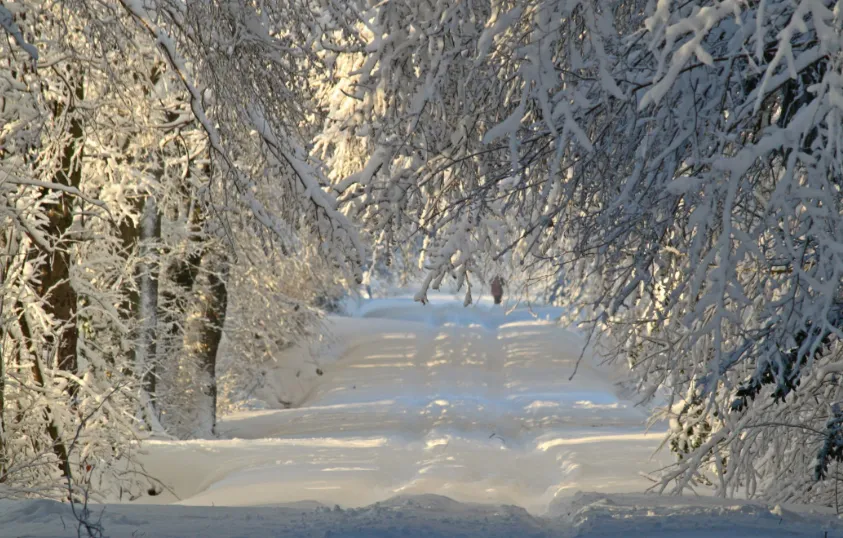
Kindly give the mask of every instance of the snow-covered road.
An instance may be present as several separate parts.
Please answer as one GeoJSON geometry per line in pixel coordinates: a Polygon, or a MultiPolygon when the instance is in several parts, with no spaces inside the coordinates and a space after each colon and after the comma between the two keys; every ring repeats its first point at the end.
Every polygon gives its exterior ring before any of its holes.
{"type": "Polygon", "coordinates": [[[339,338],[347,340],[345,350],[297,409],[245,412],[224,418],[220,426],[221,440],[150,442],[146,468],[152,475],[162,477],[178,497],[150,498],[153,502],[174,501],[189,505],[263,505],[309,500],[345,507],[359,507],[401,494],[436,493],[461,501],[519,505],[536,515],[553,512],[554,502],[580,491],[639,492],[652,484],[640,474],[665,464],[667,455],[649,459],[661,440],[661,432],[645,433],[646,412],[620,397],[609,373],[586,355],[573,379],[569,381],[584,343],[578,336],[524,309],[506,315],[500,308],[482,307],[466,309],[451,300],[422,306],[409,300],[394,299],[370,302],[357,318],[337,318],[332,321],[339,338]]]}
{"type": "MultiPolygon", "coordinates": [[[[118,538],[250,537],[445,538],[453,537],[618,538],[631,535],[658,538],[814,538],[843,536],[843,524],[823,507],[778,507],[700,497],[671,498],[637,495],[652,483],[641,475],[670,461],[668,453],[649,459],[663,433],[645,434],[645,412],[619,396],[612,372],[586,356],[573,380],[569,380],[584,342],[545,318],[555,312],[517,310],[504,317],[503,310],[479,307],[466,309],[451,299],[423,307],[407,299],[369,301],[354,318],[332,318],[329,326],[339,342],[319,361],[326,374],[301,383],[297,409],[256,411],[224,417],[220,439],[145,442],[145,469],[172,488],[160,495],[145,497],[134,503],[94,507],[93,519],[102,519],[106,535],[118,538]]],[[[76,529],[68,505],[47,501],[0,501],[0,536],[76,537],[76,529]]],[[[267,388],[279,386],[292,375],[281,369],[267,388]]],[[[278,395],[264,391],[268,401],[278,395]]]]}

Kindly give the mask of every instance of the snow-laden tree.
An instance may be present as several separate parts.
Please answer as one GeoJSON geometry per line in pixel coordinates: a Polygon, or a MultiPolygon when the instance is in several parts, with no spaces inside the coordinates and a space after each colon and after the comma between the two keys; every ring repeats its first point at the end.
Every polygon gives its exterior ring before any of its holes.
{"type": "Polygon", "coordinates": [[[119,347],[123,325],[115,322],[119,316],[120,280],[127,265],[117,255],[118,246],[110,238],[91,235],[97,228],[113,226],[113,216],[104,202],[88,196],[84,177],[100,177],[87,157],[97,144],[87,135],[98,130],[102,133],[121,132],[119,121],[107,114],[111,73],[104,50],[82,35],[100,30],[84,16],[68,15],[57,5],[46,3],[6,4],[2,14],[18,31],[0,46],[3,69],[0,161],[3,177],[3,311],[2,358],[3,366],[2,431],[0,435],[0,481],[5,489],[33,494],[75,496],[99,483],[102,493],[113,493],[111,486],[126,472],[136,433],[134,414],[134,376],[127,375],[119,347]],[[15,20],[30,22],[22,29],[15,20]],[[79,263],[84,255],[90,263],[79,263]]]}
{"type": "Polygon", "coordinates": [[[830,0],[657,2],[572,0],[490,1],[482,2],[324,3],[322,52],[345,77],[324,98],[333,111],[318,142],[323,158],[338,171],[334,186],[357,215],[362,215],[379,241],[402,241],[423,234],[427,284],[436,286],[446,274],[470,278],[484,256],[512,259],[553,286],[571,283],[563,299],[581,308],[605,353],[628,361],[646,399],[665,389],[669,403],[665,413],[676,424],[669,441],[682,458],[665,476],[664,486],[681,490],[697,481],[712,483],[721,495],[747,492],[781,500],[828,501],[834,486],[829,480],[840,458],[839,421],[841,231],[840,164],[841,5],[830,0]]]}
{"type": "Polygon", "coordinates": [[[306,2],[291,0],[262,2],[260,7],[245,1],[184,4],[165,0],[147,3],[125,0],[121,4],[158,44],[168,63],[178,76],[189,99],[191,112],[207,135],[216,172],[227,185],[225,191],[282,244],[294,237],[297,226],[302,223],[320,238],[322,253],[337,265],[358,273],[364,249],[354,226],[336,208],[336,200],[326,189],[329,183],[319,167],[308,161],[303,145],[312,126],[309,77],[314,59],[309,50],[310,25],[313,15],[306,2]],[[286,215],[273,215],[253,194],[256,184],[267,177],[274,179],[274,196],[286,202],[286,215]]]}
{"type": "MultiPolygon", "coordinates": [[[[229,302],[254,317],[240,297],[229,301],[229,278],[244,295],[238,254],[259,251],[272,261],[263,271],[297,272],[303,260],[319,255],[320,278],[334,282],[358,279],[362,246],[350,221],[338,211],[320,169],[307,161],[301,145],[313,123],[302,74],[314,59],[299,42],[311,13],[295,2],[271,4],[260,10],[247,1],[213,5],[160,2],[28,1],[0,4],[0,63],[0,217],[2,224],[0,271],[0,493],[78,497],[89,491],[103,497],[137,495],[147,479],[133,464],[132,453],[147,430],[168,429],[178,435],[211,434],[216,419],[219,349],[229,302]]],[[[291,340],[304,336],[316,317],[311,314],[295,321],[276,316],[266,330],[291,340]]],[[[294,290],[308,312],[315,285],[304,284],[294,290]]]]}
{"type": "Polygon", "coordinates": [[[424,302],[428,285],[437,288],[449,273],[459,289],[466,283],[466,303],[471,301],[471,284],[484,282],[509,267],[511,260],[506,255],[494,260],[488,255],[505,249],[504,214],[510,210],[499,198],[509,183],[498,185],[501,173],[513,180],[502,166],[509,164],[505,144],[485,145],[482,134],[506,117],[507,71],[514,66],[476,58],[476,46],[490,45],[495,32],[484,30],[487,21],[503,15],[488,2],[419,3],[394,2],[357,9],[350,4],[327,3],[322,20],[325,35],[316,45],[330,71],[326,72],[318,96],[320,104],[327,110],[325,124],[315,141],[315,149],[328,165],[344,211],[363,219],[374,238],[375,266],[402,250],[416,255],[428,276],[418,298],[424,302]]]}
{"type": "MultiPolygon", "coordinates": [[[[191,114],[208,138],[211,181],[206,208],[218,225],[213,234],[227,250],[228,261],[220,261],[203,271],[196,258],[180,272],[183,290],[216,273],[229,275],[228,264],[238,256],[234,237],[247,237],[249,233],[271,243],[286,258],[302,256],[299,235],[310,237],[320,256],[331,262],[321,266],[353,281],[359,281],[364,246],[358,237],[356,228],[337,208],[336,198],[327,190],[329,181],[317,163],[309,161],[303,145],[313,132],[315,112],[311,106],[309,76],[318,60],[310,51],[312,13],[307,3],[294,1],[264,2],[259,7],[250,2],[200,3],[186,5],[164,1],[145,3],[126,1],[120,4],[157,43],[170,68],[176,73],[188,98],[191,114]]],[[[216,366],[208,350],[218,349],[222,326],[214,334],[214,345],[202,336],[197,341],[191,331],[208,329],[206,323],[177,329],[175,335],[183,334],[184,349],[204,350],[204,372],[199,378],[210,378],[206,393],[208,401],[216,401],[216,366]]],[[[203,298],[217,297],[218,308],[224,305],[222,290],[217,293],[198,293],[203,298]]],[[[222,252],[211,251],[200,259],[207,263],[222,252]]],[[[281,339],[292,335],[275,320],[281,339]]],[[[193,303],[195,307],[208,314],[208,305],[193,303]]],[[[214,425],[214,416],[198,423],[214,425]]],[[[179,367],[183,378],[190,379],[192,375],[179,367]]],[[[177,390],[172,393],[178,396],[190,393],[177,390]]],[[[217,289],[210,281],[205,284],[217,289]]]]}

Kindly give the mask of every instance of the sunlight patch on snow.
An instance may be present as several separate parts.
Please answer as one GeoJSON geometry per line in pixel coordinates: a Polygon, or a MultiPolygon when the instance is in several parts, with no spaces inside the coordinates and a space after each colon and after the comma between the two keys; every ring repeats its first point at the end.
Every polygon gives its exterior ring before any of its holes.
{"type": "Polygon", "coordinates": [[[372,361],[383,360],[387,359],[391,360],[403,358],[408,358],[412,355],[409,353],[394,353],[376,354],[370,353],[366,355],[366,361],[372,361]]]}
{"type": "Polygon", "coordinates": [[[376,448],[385,446],[389,440],[385,437],[358,438],[309,437],[311,438],[275,438],[263,439],[197,440],[171,441],[149,440],[144,442],[146,447],[153,447],[157,445],[162,448],[193,447],[200,448],[211,453],[226,449],[239,448],[249,448],[281,446],[297,446],[321,448],[376,448]]]}
{"type": "Polygon", "coordinates": [[[549,401],[545,401],[537,400],[524,407],[525,410],[534,410],[542,408],[556,408],[560,407],[559,402],[549,401]]]}
{"type": "Polygon", "coordinates": [[[415,365],[411,362],[398,362],[394,363],[385,363],[363,364],[355,364],[347,366],[350,368],[362,369],[379,368],[402,368],[411,367],[415,365]]]}
{"type": "Polygon", "coordinates": [[[414,333],[385,333],[377,336],[381,339],[388,340],[398,339],[415,340],[418,336],[414,333]]]}
{"type": "Polygon", "coordinates": [[[505,323],[499,326],[501,330],[516,327],[531,327],[542,326],[559,327],[558,323],[554,320],[546,319],[530,319],[532,320],[514,321],[505,323]]]}
{"type": "Polygon", "coordinates": [[[617,402],[609,404],[596,404],[590,401],[586,400],[581,400],[574,403],[574,408],[589,409],[615,409],[624,408],[627,406],[621,404],[617,402]]]}
{"type": "Polygon", "coordinates": [[[624,441],[652,441],[663,436],[663,434],[656,434],[639,433],[635,434],[627,434],[611,435],[591,436],[575,438],[559,438],[542,442],[537,445],[537,449],[541,451],[546,451],[556,446],[577,445],[593,443],[612,443],[624,441]]]}
{"type": "Polygon", "coordinates": [[[450,439],[446,437],[446,438],[431,439],[426,442],[426,449],[431,449],[440,446],[448,446],[450,439]]]}
{"type": "MultiPolygon", "coordinates": [[[[372,401],[353,403],[330,404],[322,405],[316,405],[294,410],[275,411],[275,413],[284,413],[288,414],[292,412],[306,412],[317,411],[319,412],[335,410],[350,410],[356,408],[366,408],[374,406],[392,406],[396,404],[396,400],[375,400],[377,401],[372,401]]],[[[343,386],[336,389],[337,390],[344,390],[343,386]]]]}
{"type": "Polygon", "coordinates": [[[546,335],[548,331],[536,331],[519,330],[515,331],[499,332],[496,339],[501,340],[524,340],[527,342],[534,341],[538,338],[546,335]]]}

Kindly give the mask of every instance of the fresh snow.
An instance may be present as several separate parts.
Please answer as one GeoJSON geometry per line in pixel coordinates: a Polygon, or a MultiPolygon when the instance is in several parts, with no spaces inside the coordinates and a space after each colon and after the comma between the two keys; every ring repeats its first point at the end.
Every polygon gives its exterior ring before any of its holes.
{"type": "MultiPolygon", "coordinates": [[[[323,376],[306,378],[296,408],[243,411],[224,417],[219,426],[220,439],[182,441],[156,440],[146,442],[142,459],[146,471],[167,485],[160,495],[145,497],[132,504],[95,506],[109,536],[509,536],[615,536],[631,532],[652,536],[825,536],[843,536],[843,529],[832,516],[709,498],[666,498],[642,493],[654,483],[647,475],[672,462],[669,453],[654,453],[663,439],[664,427],[645,430],[647,412],[620,392],[617,374],[587,352],[571,380],[585,341],[552,321],[558,310],[517,308],[508,314],[484,298],[475,307],[463,308],[459,300],[436,295],[423,307],[409,297],[368,301],[356,309],[354,317],[331,317],[326,324],[336,342],[333,354],[322,358],[323,376]]],[[[0,536],[65,536],[75,532],[68,506],[44,501],[0,502],[0,536]]]]}
{"type": "MultiPolygon", "coordinates": [[[[707,498],[659,498],[639,496],[584,494],[573,497],[565,512],[553,517],[535,517],[518,507],[460,503],[435,495],[401,496],[359,509],[343,509],[310,503],[247,507],[204,507],[161,505],[110,505],[93,509],[93,516],[102,522],[106,535],[116,538],[176,538],[189,537],[218,538],[265,537],[288,538],[415,538],[475,537],[490,538],[617,538],[633,536],[660,538],[818,538],[843,536],[843,526],[832,517],[746,503],[729,502],[707,498]]],[[[50,501],[0,502],[0,537],[55,537],[77,536],[74,521],[67,505],[50,501]]]]}

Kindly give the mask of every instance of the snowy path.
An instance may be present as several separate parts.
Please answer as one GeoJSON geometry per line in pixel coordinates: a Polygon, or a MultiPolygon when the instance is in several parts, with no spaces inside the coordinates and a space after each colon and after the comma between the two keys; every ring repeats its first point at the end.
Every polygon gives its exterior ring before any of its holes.
{"type": "MultiPolygon", "coordinates": [[[[178,497],[168,492],[133,503],[94,507],[94,518],[102,516],[107,535],[116,538],[252,537],[441,538],[452,537],[617,538],[642,535],[657,538],[843,538],[843,524],[825,508],[797,507],[798,512],[759,504],[699,497],[667,498],[622,493],[643,491],[650,483],[639,475],[669,461],[667,453],[648,460],[662,436],[644,434],[644,412],[618,396],[610,373],[585,359],[573,381],[568,381],[583,343],[574,334],[519,310],[504,318],[502,312],[444,302],[424,308],[407,300],[369,302],[362,318],[334,318],[331,326],[344,348],[336,362],[324,364],[325,373],[297,409],[240,413],[221,422],[221,439],[147,442],[146,469],[167,483],[178,497]],[[338,503],[344,510],[325,508],[338,503]]],[[[48,501],[0,501],[0,536],[75,537],[77,532],[67,505],[48,501]]]]}
{"type": "MultiPolygon", "coordinates": [[[[547,321],[536,321],[524,310],[505,318],[501,311],[445,303],[423,307],[410,301],[374,301],[363,319],[337,321],[355,336],[342,358],[327,371],[300,409],[251,412],[227,417],[220,426],[221,440],[151,443],[147,471],[164,478],[185,505],[264,505],[309,500],[355,508],[402,494],[438,493],[459,501],[518,505],[537,515],[552,511],[554,499],[569,497],[577,491],[640,492],[650,484],[640,473],[659,467],[665,460],[648,461],[662,435],[644,433],[645,412],[618,397],[610,377],[585,359],[573,381],[569,381],[583,342],[575,335],[547,321]]],[[[164,495],[150,502],[176,501],[164,495]]]]}

